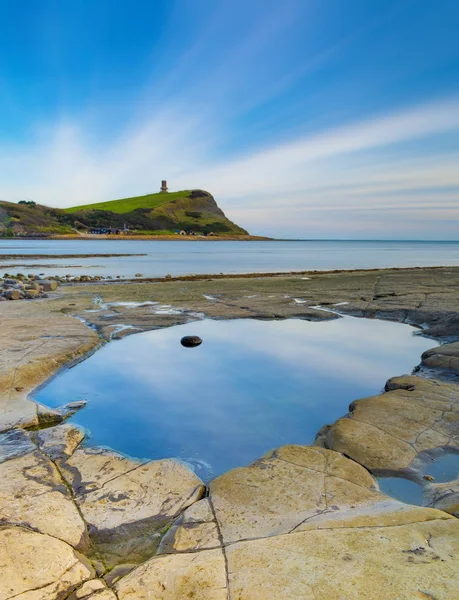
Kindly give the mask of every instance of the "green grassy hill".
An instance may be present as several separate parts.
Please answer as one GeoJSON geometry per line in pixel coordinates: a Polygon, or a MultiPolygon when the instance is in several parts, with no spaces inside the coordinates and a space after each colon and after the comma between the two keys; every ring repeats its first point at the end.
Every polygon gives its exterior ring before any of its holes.
{"type": "Polygon", "coordinates": [[[25,236],[46,237],[51,235],[75,233],[75,229],[86,233],[92,229],[106,228],[121,229],[127,228],[134,234],[166,234],[181,230],[202,234],[228,235],[232,236],[247,235],[246,231],[228,219],[219,207],[210,193],[202,190],[187,190],[171,193],[159,193],[92,204],[78,206],[63,210],[51,208],[31,202],[17,204],[6,202],[0,202],[0,237],[18,237],[25,236]]]}
{"type": "Polygon", "coordinates": [[[177,230],[190,231],[207,234],[211,232],[218,234],[237,235],[247,235],[246,231],[229,220],[218,206],[211,194],[202,190],[186,190],[172,193],[159,193],[75,207],[66,210],[74,219],[78,225],[88,228],[99,228],[104,227],[121,228],[125,226],[139,233],[171,233],[177,230]]]}
{"type": "Polygon", "coordinates": [[[79,206],[66,209],[66,212],[71,213],[84,211],[85,212],[93,210],[104,210],[113,212],[119,214],[125,214],[140,208],[147,208],[152,209],[164,204],[168,203],[175,199],[189,197],[191,191],[178,191],[180,192],[147,194],[148,195],[134,197],[79,206]]]}

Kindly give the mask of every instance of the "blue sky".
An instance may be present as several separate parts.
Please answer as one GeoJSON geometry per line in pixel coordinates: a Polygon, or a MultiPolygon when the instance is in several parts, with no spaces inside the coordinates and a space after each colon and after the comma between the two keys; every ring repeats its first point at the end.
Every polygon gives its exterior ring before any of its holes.
{"type": "Polygon", "coordinates": [[[459,239],[459,3],[455,0],[225,0],[78,0],[0,0],[0,193],[0,199],[15,201],[26,198],[61,207],[157,191],[161,179],[167,178],[171,190],[198,187],[211,191],[228,216],[254,233],[286,237],[376,239],[459,239]]]}

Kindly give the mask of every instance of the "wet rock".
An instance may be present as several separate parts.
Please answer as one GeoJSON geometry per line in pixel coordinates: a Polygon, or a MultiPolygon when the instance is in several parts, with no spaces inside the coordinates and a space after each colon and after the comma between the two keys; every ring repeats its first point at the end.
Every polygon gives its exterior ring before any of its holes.
{"type": "Polygon", "coordinates": [[[199,346],[202,342],[201,338],[197,336],[184,336],[181,340],[181,342],[182,346],[190,348],[199,346]]]}
{"type": "Polygon", "coordinates": [[[428,506],[442,510],[459,518],[459,479],[455,479],[455,480],[443,483],[430,483],[424,487],[424,493],[428,506]]]}
{"type": "Polygon", "coordinates": [[[459,375],[459,342],[454,342],[456,343],[447,344],[430,349],[423,353],[422,358],[422,364],[427,367],[441,370],[459,375]]]}
{"type": "Polygon", "coordinates": [[[172,459],[146,462],[135,462],[117,453],[102,449],[77,449],[68,460],[60,463],[64,475],[73,488],[74,496],[88,526],[97,556],[102,556],[107,565],[112,566],[120,563],[139,562],[152,555],[159,543],[162,529],[169,524],[183,511],[201,497],[205,489],[200,479],[183,464],[172,459]]]}
{"type": "Polygon", "coordinates": [[[13,458],[17,458],[36,450],[36,445],[32,442],[30,434],[20,430],[12,430],[0,435],[0,463],[13,458]]]}
{"type": "Polygon", "coordinates": [[[21,527],[2,526],[0,530],[0,557],[1,575],[0,600],[6,600],[13,598],[32,600],[53,600],[66,598],[71,591],[86,580],[94,577],[94,572],[88,561],[67,544],[53,537],[34,532],[21,527]]]}
{"type": "Polygon", "coordinates": [[[83,430],[76,426],[67,424],[57,426],[48,428],[37,432],[35,436],[35,442],[41,451],[48,455],[53,460],[64,459],[70,456],[74,452],[85,436],[83,430]]]}

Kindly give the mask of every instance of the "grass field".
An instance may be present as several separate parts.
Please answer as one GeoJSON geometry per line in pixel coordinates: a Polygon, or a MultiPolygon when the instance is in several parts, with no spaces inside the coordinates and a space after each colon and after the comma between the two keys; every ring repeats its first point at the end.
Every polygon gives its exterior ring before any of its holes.
{"type": "Polygon", "coordinates": [[[120,214],[125,214],[140,208],[154,208],[172,201],[179,198],[187,198],[191,192],[190,190],[176,192],[148,194],[147,195],[121,199],[73,207],[66,209],[66,212],[73,213],[80,211],[105,210],[120,214]]]}

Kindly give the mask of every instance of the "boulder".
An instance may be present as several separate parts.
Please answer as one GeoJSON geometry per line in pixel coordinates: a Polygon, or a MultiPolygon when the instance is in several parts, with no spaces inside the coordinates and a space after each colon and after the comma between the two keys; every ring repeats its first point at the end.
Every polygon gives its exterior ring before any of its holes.
{"type": "Polygon", "coordinates": [[[1,573],[0,600],[7,600],[14,598],[32,600],[53,600],[66,598],[73,589],[94,576],[94,572],[89,562],[66,543],[53,537],[34,532],[22,527],[0,526],[0,565],[1,573]]]}
{"type": "Polygon", "coordinates": [[[59,282],[55,280],[47,280],[39,279],[41,280],[37,280],[37,283],[45,292],[54,291],[56,290],[59,284],[59,282]]]}
{"type": "Polygon", "coordinates": [[[22,298],[23,296],[22,292],[18,289],[6,289],[3,294],[6,299],[9,300],[18,300],[22,298]]]}

